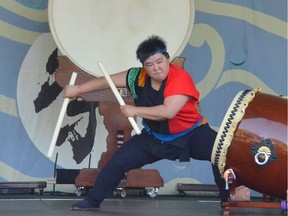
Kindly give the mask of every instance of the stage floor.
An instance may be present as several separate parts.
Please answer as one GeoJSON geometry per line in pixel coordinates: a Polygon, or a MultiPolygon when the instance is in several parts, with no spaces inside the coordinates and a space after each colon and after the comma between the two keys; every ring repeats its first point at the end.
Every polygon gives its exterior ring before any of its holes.
{"type": "MultiPolygon", "coordinates": [[[[70,210],[70,206],[81,198],[74,196],[62,196],[18,195],[0,195],[0,216],[48,216],[83,215],[88,216],[92,215],[107,216],[183,216],[212,216],[223,215],[223,211],[221,210],[219,201],[214,197],[198,197],[162,196],[158,196],[154,198],[134,196],[128,196],[124,198],[110,198],[104,201],[100,210],[94,211],[88,211],[82,212],[70,210]]],[[[281,213],[280,209],[248,208],[235,208],[231,210],[230,215],[236,216],[237,215],[253,216],[257,215],[262,216],[271,215],[275,216],[279,215],[284,216],[288,213],[281,213]]]]}

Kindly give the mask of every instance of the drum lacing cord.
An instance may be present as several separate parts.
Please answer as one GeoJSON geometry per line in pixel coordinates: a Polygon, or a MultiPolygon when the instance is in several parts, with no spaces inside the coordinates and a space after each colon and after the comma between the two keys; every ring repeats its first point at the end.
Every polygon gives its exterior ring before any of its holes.
{"type": "Polygon", "coordinates": [[[219,165],[219,161],[222,148],[223,148],[224,142],[230,127],[233,122],[234,117],[238,111],[239,107],[243,100],[246,96],[251,90],[246,90],[241,93],[241,94],[234,105],[227,121],[225,124],[225,126],[220,139],[219,140],[218,146],[216,151],[215,156],[214,164],[218,166],[219,165]]]}

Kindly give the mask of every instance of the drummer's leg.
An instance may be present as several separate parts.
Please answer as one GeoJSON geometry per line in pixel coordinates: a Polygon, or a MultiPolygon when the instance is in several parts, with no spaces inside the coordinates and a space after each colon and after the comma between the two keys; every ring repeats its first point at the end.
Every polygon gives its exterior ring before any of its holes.
{"type": "MultiPolygon", "coordinates": [[[[218,133],[211,128],[210,127],[208,123],[197,128],[195,132],[196,132],[195,135],[191,141],[190,146],[190,151],[191,157],[195,159],[211,161],[211,155],[214,144],[217,134],[218,133]]],[[[219,189],[221,202],[226,202],[230,194],[229,190],[225,189],[226,184],[224,179],[222,178],[220,173],[218,167],[212,164],[212,169],[214,176],[214,180],[219,189]]]]}
{"type": "Polygon", "coordinates": [[[213,147],[217,134],[218,133],[211,128],[210,128],[209,124],[205,124],[200,126],[195,129],[194,134],[190,141],[189,145],[190,151],[190,155],[193,159],[211,161],[211,155],[213,147]]]}
{"type": "Polygon", "coordinates": [[[117,151],[113,157],[102,170],[97,177],[97,180],[95,184],[83,201],[77,203],[72,206],[72,210],[86,210],[91,209],[98,208],[103,200],[112,194],[115,189],[120,182],[123,178],[126,172],[132,169],[139,168],[147,164],[152,163],[160,159],[153,156],[142,148],[142,144],[144,144],[146,139],[142,134],[133,137],[127,142],[117,151]]]}
{"type": "Polygon", "coordinates": [[[228,188],[226,191],[225,187],[226,189],[226,184],[225,180],[221,177],[220,170],[219,172],[218,166],[212,164],[212,169],[214,176],[214,180],[217,185],[219,189],[219,193],[221,201],[221,207],[223,202],[227,202],[229,197],[230,197],[230,191],[228,188]]]}

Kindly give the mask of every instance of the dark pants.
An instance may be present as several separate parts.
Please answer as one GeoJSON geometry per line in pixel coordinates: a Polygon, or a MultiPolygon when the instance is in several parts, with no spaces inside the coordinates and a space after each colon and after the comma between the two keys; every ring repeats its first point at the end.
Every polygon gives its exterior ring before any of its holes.
{"type": "MultiPolygon", "coordinates": [[[[98,175],[96,183],[85,198],[90,204],[99,205],[106,198],[111,195],[119,183],[124,177],[126,172],[132,169],[140,168],[145,165],[164,159],[174,160],[179,159],[179,154],[184,150],[177,147],[159,143],[144,131],[139,135],[135,135],[121,147],[98,175]]],[[[184,149],[190,153],[190,157],[193,159],[211,161],[211,154],[216,136],[217,132],[211,129],[208,124],[204,124],[195,129],[186,146],[184,149]]],[[[212,164],[212,170],[214,175],[215,183],[219,186],[221,200],[225,201],[229,193],[225,190],[225,181],[222,179],[217,167],[212,164]]]]}

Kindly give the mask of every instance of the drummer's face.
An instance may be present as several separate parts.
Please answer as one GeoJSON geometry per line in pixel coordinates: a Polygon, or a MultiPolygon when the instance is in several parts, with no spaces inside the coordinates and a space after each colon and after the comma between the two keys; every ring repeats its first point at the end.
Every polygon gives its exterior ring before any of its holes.
{"type": "Polygon", "coordinates": [[[143,65],[145,70],[146,70],[148,75],[153,79],[158,82],[161,82],[167,77],[169,69],[169,63],[170,65],[169,59],[161,53],[158,53],[151,56],[145,60],[143,65]]]}

